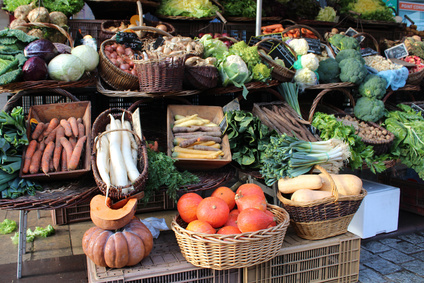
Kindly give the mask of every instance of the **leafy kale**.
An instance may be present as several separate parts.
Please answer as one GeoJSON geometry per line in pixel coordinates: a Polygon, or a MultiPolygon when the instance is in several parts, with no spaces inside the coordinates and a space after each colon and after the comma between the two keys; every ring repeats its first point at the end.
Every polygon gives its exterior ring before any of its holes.
{"type": "Polygon", "coordinates": [[[68,16],[71,16],[77,13],[83,8],[84,4],[85,4],[83,0],[43,0],[42,2],[44,7],[50,12],[57,11],[61,12],[68,16]]]}
{"type": "Polygon", "coordinates": [[[226,0],[221,2],[224,8],[225,14],[226,15],[236,17],[245,17],[252,18],[256,17],[256,1],[254,0],[226,0]]]}

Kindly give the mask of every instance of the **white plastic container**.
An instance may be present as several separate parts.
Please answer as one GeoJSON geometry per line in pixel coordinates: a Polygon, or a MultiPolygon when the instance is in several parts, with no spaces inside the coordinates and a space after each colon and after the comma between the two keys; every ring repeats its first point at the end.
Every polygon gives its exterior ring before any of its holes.
{"type": "Polygon", "coordinates": [[[399,208],[400,198],[400,189],[395,187],[367,180],[363,180],[363,187],[367,192],[367,194],[363,200],[359,208],[348,227],[348,230],[364,239],[374,236],[381,233],[387,233],[395,231],[398,229],[399,208]]]}

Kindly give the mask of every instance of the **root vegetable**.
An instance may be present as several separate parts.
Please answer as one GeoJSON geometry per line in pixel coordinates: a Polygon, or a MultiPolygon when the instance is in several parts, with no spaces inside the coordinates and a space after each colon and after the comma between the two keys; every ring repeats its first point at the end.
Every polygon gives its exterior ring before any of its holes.
{"type": "MultiPolygon", "coordinates": [[[[122,138],[121,149],[125,164],[128,176],[131,181],[131,182],[135,182],[138,177],[139,177],[140,173],[137,168],[136,163],[135,164],[132,157],[131,148],[131,144],[129,134],[130,136],[130,132],[126,131],[122,131],[122,138]]],[[[124,115],[122,115],[122,120],[121,125],[125,125],[124,115]]]]}
{"type": "Polygon", "coordinates": [[[63,127],[65,131],[65,135],[68,137],[72,136],[73,132],[72,134],[72,129],[70,123],[65,119],[61,119],[60,122],[61,126],[63,127]]]}
{"type": "MultiPolygon", "coordinates": [[[[60,143],[62,144],[64,151],[65,149],[66,155],[66,168],[70,167],[69,166],[69,162],[71,158],[73,149],[71,142],[65,137],[61,137],[60,139],[60,143]]],[[[63,161],[63,158],[62,159],[63,161]]]]}
{"type": "Polygon", "coordinates": [[[25,174],[29,172],[30,165],[31,163],[31,159],[35,152],[37,148],[38,144],[36,140],[34,139],[32,140],[31,140],[26,150],[24,161],[24,165],[22,171],[25,174]]]}
{"type": "Polygon", "coordinates": [[[43,133],[43,136],[46,137],[59,125],[59,120],[56,118],[52,118],[49,123],[46,129],[43,133]]]}
{"type": "Polygon", "coordinates": [[[55,143],[52,141],[50,141],[46,146],[46,148],[44,149],[41,161],[41,168],[44,173],[45,174],[47,175],[49,171],[50,167],[50,160],[52,159],[53,153],[55,147],[55,143]]]}
{"type": "Polygon", "coordinates": [[[30,174],[34,174],[38,173],[40,166],[42,156],[43,152],[43,151],[39,149],[40,150],[36,150],[31,159],[31,161],[29,169],[30,174]]]}
{"type": "Polygon", "coordinates": [[[109,147],[111,163],[112,167],[111,172],[113,169],[116,182],[114,185],[119,186],[126,186],[128,183],[128,179],[125,164],[124,158],[121,151],[121,133],[118,131],[114,131],[118,129],[115,118],[111,114],[110,117],[111,132],[109,138],[109,147]]]}
{"type": "Polygon", "coordinates": [[[78,132],[78,137],[81,137],[85,135],[85,128],[83,123],[78,121],[77,120],[78,132]]]}
{"type": "Polygon", "coordinates": [[[99,174],[103,181],[106,185],[106,195],[108,195],[111,183],[110,171],[109,156],[109,142],[106,136],[104,135],[97,139],[96,144],[96,164],[99,174]]]}
{"type": "Polygon", "coordinates": [[[79,138],[83,136],[78,136],[78,134],[79,134],[77,121],[75,117],[70,117],[69,116],[68,121],[71,127],[72,132],[75,137],[79,137],[79,138]]]}
{"type": "Polygon", "coordinates": [[[197,138],[192,138],[184,140],[179,143],[180,147],[187,147],[195,143],[196,142],[209,141],[213,141],[217,143],[221,143],[221,139],[220,137],[206,136],[202,136],[197,138]]]}
{"type": "Polygon", "coordinates": [[[212,146],[200,145],[194,145],[193,148],[195,150],[211,151],[218,151],[221,149],[212,146]]]}
{"type": "MultiPolygon", "coordinates": [[[[137,164],[138,156],[138,146],[134,136],[132,135],[128,135],[130,136],[131,148],[131,152],[133,159],[134,163],[137,164]]],[[[132,127],[130,122],[129,121],[125,121],[124,124],[124,128],[128,130],[132,130],[132,127]]]]}
{"type": "Polygon", "coordinates": [[[33,140],[37,140],[39,137],[43,132],[46,126],[46,124],[42,122],[39,122],[36,127],[32,133],[31,137],[33,140]]]}
{"type": "Polygon", "coordinates": [[[87,136],[84,136],[79,138],[74,148],[72,153],[71,158],[68,162],[68,170],[75,170],[78,166],[84,146],[85,142],[86,142],[87,136]]]}

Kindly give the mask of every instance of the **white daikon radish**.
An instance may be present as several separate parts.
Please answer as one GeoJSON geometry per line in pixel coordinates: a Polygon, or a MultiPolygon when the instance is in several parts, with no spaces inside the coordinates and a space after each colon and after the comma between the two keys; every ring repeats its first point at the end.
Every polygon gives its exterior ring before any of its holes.
{"type": "MultiPolygon", "coordinates": [[[[129,137],[130,137],[131,147],[131,151],[134,163],[137,165],[138,157],[138,147],[137,143],[133,134],[130,134],[129,137]]],[[[124,128],[130,130],[132,130],[131,124],[129,121],[125,121],[124,124],[124,128]]]]}
{"type": "Polygon", "coordinates": [[[116,122],[113,116],[109,114],[111,121],[110,123],[112,132],[110,133],[109,140],[110,157],[112,166],[111,171],[113,169],[116,181],[114,185],[119,186],[126,186],[128,183],[127,171],[126,170],[124,158],[121,151],[121,144],[122,140],[120,131],[114,131],[118,129],[116,122]]]}
{"type": "Polygon", "coordinates": [[[109,172],[110,170],[109,157],[109,142],[105,134],[101,136],[96,141],[96,163],[99,174],[101,178],[106,185],[106,197],[108,197],[108,195],[111,183],[109,172]]]}
{"type": "MultiPolygon", "coordinates": [[[[127,131],[122,131],[122,136],[121,149],[129,179],[133,182],[139,177],[140,173],[137,168],[136,164],[134,163],[133,158],[131,152],[131,144],[129,135],[131,135],[131,133],[127,131]]],[[[122,125],[125,125],[124,115],[122,115],[122,125]]]]}

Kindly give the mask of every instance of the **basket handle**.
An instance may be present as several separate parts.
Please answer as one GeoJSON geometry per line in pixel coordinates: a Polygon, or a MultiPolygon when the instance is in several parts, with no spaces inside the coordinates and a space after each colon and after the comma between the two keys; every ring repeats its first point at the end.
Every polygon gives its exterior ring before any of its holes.
{"type": "Polygon", "coordinates": [[[295,29],[299,29],[301,37],[303,37],[303,34],[302,29],[306,29],[312,31],[315,36],[321,41],[325,41],[324,40],[320,33],[316,30],[311,27],[306,25],[296,24],[291,26],[290,26],[285,29],[281,32],[284,37],[284,34],[291,30],[295,29]]]}
{"type": "Polygon", "coordinates": [[[52,28],[57,30],[65,36],[69,42],[70,47],[73,48],[74,46],[74,42],[72,38],[66,30],[65,30],[61,27],[57,25],[50,23],[32,22],[34,23],[26,23],[16,28],[18,29],[21,27],[32,27],[32,26],[48,28],[52,28]]]}
{"type": "Polygon", "coordinates": [[[44,92],[50,92],[61,95],[75,102],[81,101],[79,99],[67,91],[63,89],[57,88],[54,89],[36,89],[22,90],[13,95],[7,102],[3,107],[3,111],[8,112],[10,112],[18,101],[20,100],[20,98],[26,95],[30,95],[35,93],[44,92]]]}
{"type": "MultiPolygon", "coordinates": [[[[163,31],[163,30],[152,27],[146,26],[136,26],[138,27],[133,27],[127,28],[121,31],[122,32],[129,31],[127,30],[142,31],[146,31],[150,32],[155,33],[166,36],[173,37],[172,35],[167,32],[163,31]]],[[[116,39],[116,35],[117,34],[113,35],[111,39],[114,40],[116,39]]]]}
{"type": "Polygon", "coordinates": [[[311,108],[309,114],[308,120],[310,123],[312,122],[315,111],[318,104],[318,103],[325,94],[332,91],[339,91],[343,93],[348,97],[354,107],[355,105],[355,101],[351,93],[347,89],[341,88],[331,88],[329,89],[325,89],[320,92],[315,98],[311,106],[311,108]]]}
{"type": "Polygon", "coordinates": [[[361,33],[358,33],[352,36],[354,38],[361,37],[359,36],[364,36],[370,38],[373,42],[375,46],[377,52],[380,54],[380,49],[379,45],[377,41],[371,34],[363,32],[359,32],[361,33]]]}
{"type": "Polygon", "coordinates": [[[295,56],[297,56],[295,50],[294,52],[293,48],[288,45],[288,44],[281,40],[276,38],[268,37],[266,37],[256,43],[254,46],[258,46],[258,48],[260,44],[264,42],[271,41],[275,41],[281,44],[285,45],[285,47],[289,49],[295,56]]]}
{"type": "Polygon", "coordinates": [[[323,167],[319,165],[314,165],[314,169],[320,170],[319,171],[323,174],[324,174],[327,179],[329,180],[331,188],[332,195],[335,197],[335,203],[338,199],[339,195],[336,184],[335,183],[333,179],[329,173],[323,167]]]}

